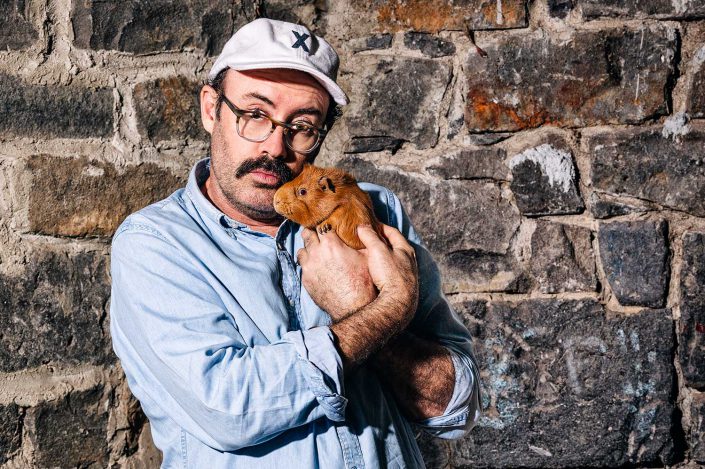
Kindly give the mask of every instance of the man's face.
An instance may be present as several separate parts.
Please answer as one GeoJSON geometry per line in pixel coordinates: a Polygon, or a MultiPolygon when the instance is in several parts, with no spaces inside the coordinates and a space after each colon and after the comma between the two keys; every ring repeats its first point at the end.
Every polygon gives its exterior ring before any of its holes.
{"type": "MultiPolygon", "coordinates": [[[[280,186],[300,173],[307,158],[307,154],[294,152],[285,145],[283,127],[277,126],[275,131],[263,142],[251,142],[239,136],[236,127],[237,116],[223,103],[220,110],[220,118],[209,121],[203,118],[205,127],[211,134],[211,177],[216,188],[235,210],[255,220],[267,220],[279,218],[272,206],[274,193],[280,186]]],[[[238,108],[246,111],[259,110],[281,122],[305,121],[319,128],[323,125],[329,102],[329,95],[321,85],[308,74],[292,70],[276,69],[241,72],[229,70],[224,81],[224,95],[238,108]]]]}

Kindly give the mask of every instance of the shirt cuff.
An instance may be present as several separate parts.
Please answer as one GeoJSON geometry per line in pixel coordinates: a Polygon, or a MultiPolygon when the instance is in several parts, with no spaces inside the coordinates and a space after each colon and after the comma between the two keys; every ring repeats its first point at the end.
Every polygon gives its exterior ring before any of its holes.
{"type": "Polygon", "coordinates": [[[434,436],[446,439],[454,439],[462,437],[471,425],[480,418],[477,391],[477,387],[471,366],[466,365],[459,354],[448,348],[455,371],[455,383],[453,393],[443,415],[416,422],[416,424],[434,436]]]}
{"type": "Polygon", "coordinates": [[[343,369],[342,360],[334,344],[334,337],[328,326],[311,328],[306,331],[291,331],[284,335],[284,339],[293,344],[301,362],[303,371],[311,389],[326,416],[331,420],[341,422],[345,420],[345,411],[348,400],[343,396],[344,392],[343,369]]]}

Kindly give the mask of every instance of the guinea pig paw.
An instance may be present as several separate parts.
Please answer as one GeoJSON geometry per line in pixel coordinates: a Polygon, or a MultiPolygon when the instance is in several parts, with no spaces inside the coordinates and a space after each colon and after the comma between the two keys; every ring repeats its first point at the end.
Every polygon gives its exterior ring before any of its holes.
{"type": "Polygon", "coordinates": [[[329,224],[321,224],[323,225],[319,225],[318,230],[319,234],[324,234],[328,232],[332,229],[332,226],[329,224]]]}

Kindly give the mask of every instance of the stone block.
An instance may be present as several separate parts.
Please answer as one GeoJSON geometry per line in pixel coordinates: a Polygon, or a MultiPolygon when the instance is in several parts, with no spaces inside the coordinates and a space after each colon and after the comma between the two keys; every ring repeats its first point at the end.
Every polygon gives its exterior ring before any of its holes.
{"type": "Polygon", "coordinates": [[[357,25],[357,29],[369,29],[394,32],[402,30],[411,30],[435,33],[442,30],[465,30],[465,24],[474,30],[517,28],[526,27],[528,23],[525,0],[507,0],[500,2],[488,0],[375,0],[371,2],[363,0],[348,0],[352,9],[361,16],[362,25],[357,25]]]}
{"type": "Polygon", "coordinates": [[[693,393],[690,408],[690,421],[691,427],[688,442],[690,449],[692,459],[699,464],[705,464],[705,394],[701,393],[693,393]]]}
{"type": "Polygon", "coordinates": [[[642,201],[627,203],[619,200],[615,197],[608,194],[593,192],[590,196],[589,203],[591,212],[594,217],[598,219],[607,219],[632,213],[645,212],[651,209],[648,204],[642,201]]]}
{"type": "Polygon", "coordinates": [[[564,19],[568,14],[574,7],[573,0],[547,0],[548,11],[550,16],[556,18],[564,19]]]}
{"type": "Polygon", "coordinates": [[[98,365],[114,362],[106,320],[110,287],[107,258],[94,251],[70,255],[58,252],[45,251],[32,253],[22,274],[18,276],[0,275],[0,330],[4,331],[0,337],[0,371],[7,372],[33,368],[44,364],[75,365],[85,364],[98,365]]]}
{"type": "Polygon", "coordinates": [[[127,215],[151,203],[166,197],[177,188],[184,185],[184,179],[151,163],[130,167],[120,172],[112,165],[104,162],[90,161],[85,158],[61,158],[44,155],[37,155],[27,159],[27,170],[31,172],[33,189],[29,194],[29,228],[31,232],[56,236],[111,236],[115,230],[127,215]]]}
{"type": "Polygon", "coordinates": [[[414,50],[420,50],[424,55],[434,58],[447,56],[455,54],[456,48],[453,43],[427,33],[421,33],[413,31],[410,31],[404,34],[404,43],[407,48],[414,50]]]}
{"type": "Polygon", "coordinates": [[[254,18],[254,4],[245,3],[238,8],[231,1],[223,0],[181,0],[173,1],[161,0],[146,2],[138,0],[130,0],[118,2],[110,2],[95,0],[72,0],[71,17],[75,47],[98,50],[115,50],[139,54],[189,48],[199,48],[209,55],[217,55],[236,28],[254,18]]]}
{"type": "Polygon", "coordinates": [[[705,389],[705,233],[687,232],[683,236],[683,261],[680,276],[680,305],[681,315],[679,329],[679,356],[684,380],[687,385],[705,389]]]}
{"type": "Polygon", "coordinates": [[[598,235],[600,255],[603,269],[612,290],[620,304],[626,306],[644,306],[654,308],[659,308],[665,306],[670,272],[669,262],[668,229],[666,222],[637,221],[635,222],[615,222],[601,224],[598,235]]]}
{"type": "Polygon", "coordinates": [[[589,229],[576,226],[566,225],[538,220],[531,238],[531,255],[529,268],[535,289],[543,293],[578,292],[582,291],[591,292],[596,290],[595,259],[591,244],[592,233],[589,229]]]}
{"type": "Polygon", "coordinates": [[[431,159],[425,167],[426,172],[444,179],[492,179],[500,181],[505,181],[509,179],[509,169],[505,164],[506,150],[496,147],[482,147],[478,148],[466,148],[450,154],[431,159]]]}
{"type": "Polygon", "coordinates": [[[113,131],[113,110],[114,100],[112,90],[105,88],[92,89],[74,85],[67,86],[55,85],[32,85],[12,76],[0,73],[0,133],[20,137],[36,136],[41,137],[81,138],[90,137],[109,137],[113,131]]]}
{"type": "Polygon", "coordinates": [[[21,447],[22,439],[22,433],[24,413],[23,409],[13,403],[5,405],[0,405],[0,464],[4,463],[13,456],[13,454],[21,447]]]}
{"type": "Polygon", "coordinates": [[[589,300],[533,299],[516,304],[497,302],[479,308],[475,302],[457,304],[456,308],[473,334],[475,351],[481,370],[484,414],[476,428],[462,439],[452,443],[451,468],[531,468],[664,466],[676,458],[671,432],[674,416],[673,324],[669,310],[652,310],[625,317],[606,312],[598,302],[589,300]]]}
{"type": "Polygon", "coordinates": [[[686,100],[688,111],[692,117],[700,118],[705,117],[705,44],[696,53],[691,63],[692,77],[686,100]]]}
{"type": "Polygon", "coordinates": [[[391,151],[393,155],[403,144],[405,140],[391,137],[353,137],[348,142],[344,151],[346,153],[363,153],[370,152],[391,151]]]}
{"type": "Polygon", "coordinates": [[[368,56],[355,58],[346,66],[357,71],[358,75],[353,83],[351,92],[352,102],[344,117],[351,137],[389,137],[414,143],[418,148],[429,148],[437,143],[442,99],[451,77],[451,68],[442,63],[429,59],[394,58],[381,60],[375,57],[368,56]]]}
{"type": "Polygon", "coordinates": [[[470,53],[467,62],[467,102],[465,117],[467,128],[472,132],[495,131],[514,131],[538,127],[545,124],[567,127],[578,127],[605,124],[641,123],[645,120],[668,112],[667,97],[664,92],[674,72],[673,62],[677,46],[677,36],[674,29],[659,24],[638,29],[618,28],[600,30],[577,30],[568,37],[553,37],[547,31],[523,32],[500,37],[477,44],[489,55],[485,58],[474,52],[470,53]]]}
{"type": "Polygon", "coordinates": [[[438,180],[388,167],[379,167],[358,157],[347,157],[337,165],[351,172],[361,181],[372,182],[389,188],[399,197],[419,234],[441,266],[446,284],[450,290],[462,290],[482,286],[494,290],[518,290],[520,286],[512,256],[508,253],[510,242],[519,225],[520,217],[518,212],[511,204],[507,194],[501,190],[498,183],[484,180],[438,180]]]}
{"type": "Polygon", "coordinates": [[[552,215],[581,213],[584,209],[584,205],[578,191],[577,184],[575,166],[570,148],[563,139],[551,137],[546,142],[534,147],[529,148],[511,157],[509,163],[512,173],[511,189],[516,198],[517,205],[522,214],[531,216],[540,215],[552,215]]]}
{"type": "Polygon", "coordinates": [[[372,50],[387,49],[391,47],[393,36],[387,33],[385,34],[377,34],[366,37],[352,39],[347,44],[354,52],[358,52],[372,50]]]}
{"type": "Polygon", "coordinates": [[[585,146],[589,155],[593,188],[609,193],[620,194],[651,201],[701,217],[705,216],[705,154],[702,150],[705,143],[705,125],[691,121],[685,127],[677,129],[655,126],[637,129],[627,129],[615,131],[597,131],[589,135],[583,134],[585,146]]]}
{"type": "Polygon", "coordinates": [[[25,0],[7,0],[0,3],[0,50],[22,50],[32,45],[38,37],[38,33],[30,18],[29,9],[29,1],[25,0]]]}
{"type": "Polygon", "coordinates": [[[576,0],[580,7],[584,18],[591,19],[602,17],[640,18],[679,19],[702,19],[705,15],[705,3],[700,0],[684,0],[680,1],[662,0],[576,0]]]}
{"type": "Polygon", "coordinates": [[[103,387],[99,386],[85,391],[74,391],[59,401],[45,402],[28,410],[26,419],[29,438],[34,448],[34,457],[37,467],[64,467],[99,468],[108,467],[108,452],[106,432],[108,417],[106,400],[103,395],[103,387]]]}
{"type": "Polygon", "coordinates": [[[160,79],[136,85],[133,92],[133,98],[137,114],[139,133],[154,142],[169,140],[176,140],[195,139],[209,141],[209,135],[202,126],[199,102],[199,94],[202,84],[198,82],[189,80],[184,77],[171,77],[173,78],[160,79]]]}

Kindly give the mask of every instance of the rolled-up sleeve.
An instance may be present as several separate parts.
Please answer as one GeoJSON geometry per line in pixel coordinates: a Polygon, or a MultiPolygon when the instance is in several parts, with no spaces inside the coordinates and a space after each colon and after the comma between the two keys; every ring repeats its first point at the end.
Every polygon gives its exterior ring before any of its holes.
{"type": "Polygon", "coordinates": [[[481,417],[479,370],[473,352],[471,335],[451,306],[443,294],[440,273],[436,263],[416,232],[397,197],[393,193],[387,192],[387,206],[389,210],[389,222],[403,233],[415,249],[419,274],[419,304],[416,314],[409,327],[410,331],[441,345],[449,351],[455,372],[455,383],[451,399],[442,415],[415,422],[421,429],[439,438],[452,439],[460,438],[476,424],[481,417]]]}
{"type": "Polygon", "coordinates": [[[136,396],[157,405],[187,432],[219,451],[232,451],[264,442],[289,429],[303,425],[320,418],[343,422],[347,400],[343,394],[342,362],[328,327],[286,332],[276,343],[252,344],[243,339],[231,312],[227,311],[212,288],[169,242],[153,230],[131,229],[117,233],[112,246],[112,294],[110,311],[113,346],[136,396]]]}

